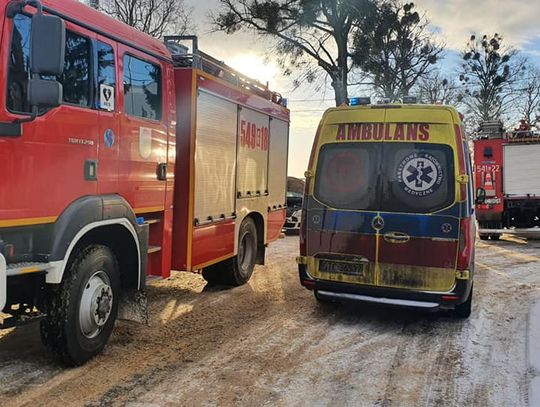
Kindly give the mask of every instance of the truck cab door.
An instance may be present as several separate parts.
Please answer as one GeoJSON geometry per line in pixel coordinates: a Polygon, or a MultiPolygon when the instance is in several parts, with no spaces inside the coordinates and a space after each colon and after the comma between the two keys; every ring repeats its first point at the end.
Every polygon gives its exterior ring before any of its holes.
{"type": "Polygon", "coordinates": [[[120,118],[118,100],[119,78],[116,43],[106,38],[98,36],[94,46],[94,58],[96,62],[96,82],[97,86],[95,104],[99,113],[98,128],[98,160],[99,170],[98,193],[103,194],[119,193],[118,176],[118,171],[120,136],[120,118]]]}
{"type": "Polygon", "coordinates": [[[167,167],[168,139],[167,113],[164,94],[165,88],[164,82],[165,74],[162,64],[158,59],[151,56],[119,44],[118,49],[121,80],[119,100],[121,114],[120,125],[120,130],[122,134],[119,147],[119,175],[123,194],[138,214],[144,214],[162,212],[165,208],[167,167]]]}

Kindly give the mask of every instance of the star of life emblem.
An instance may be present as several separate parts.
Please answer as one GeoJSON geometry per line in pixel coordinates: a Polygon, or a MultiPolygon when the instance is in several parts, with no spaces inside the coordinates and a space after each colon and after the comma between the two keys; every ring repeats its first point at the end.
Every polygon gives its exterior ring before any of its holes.
{"type": "Polygon", "coordinates": [[[402,189],[407,193],[414,196],[421,197],[430,195],[437,191],[442,183],[444,175],[442,167],[437,158],[430,154],[423,152],[413,153],[404,158],[398,167],[397,174],[398,181],[402,189]]]}

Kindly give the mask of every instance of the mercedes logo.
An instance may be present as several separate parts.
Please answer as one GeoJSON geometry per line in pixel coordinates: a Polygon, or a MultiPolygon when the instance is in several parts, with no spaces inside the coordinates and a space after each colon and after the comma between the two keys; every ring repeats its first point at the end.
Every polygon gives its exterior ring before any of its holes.
{"type": "Polygon", "coordinates": [[[377,216],[373,219],[372,223],[372,227],[376,230],[378,231],[384,228],[384,220],[381,216],[377,216]]]}

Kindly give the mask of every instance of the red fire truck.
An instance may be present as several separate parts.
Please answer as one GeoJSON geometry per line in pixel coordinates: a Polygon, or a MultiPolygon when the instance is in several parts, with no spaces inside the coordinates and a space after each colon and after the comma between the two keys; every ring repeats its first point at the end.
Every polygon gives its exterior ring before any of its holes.
{"type": "Polygon", "coordinates": [[[0,279],[0,308],[4,314],[2,328],[40,319],[42,342],[65,363],[79,365],[103,350],[117,317],[140,319],[145,316],[145,276],[169,277],[171,270],[200,271],[209,282],[240,286],[249,280],[255,264],[263,264],[266,245],[279,237],[286,215],[286,184],[289,113],[281,96],[198,50],[195,38],[190,37],[192,48],[186,47],[185,38],[170,37],[163,43],[116,21],[74,0],[0,0],[1,63],[0,100],[0,279]]]}
{"type": "Polygon", "coordinates": [[[476,185],[479,189],[480,202],[476,205],[479,227],[480,238],[498,240],[502,233],[516,234],[526,236],[540,234],[540,182],[538,176],[534,176],[540,172],[540,162],[538,158],[540,151],[540,136],[530,130],[505,131],[500,121],[482,123],[474,141],[474,150],[476,185]]]}

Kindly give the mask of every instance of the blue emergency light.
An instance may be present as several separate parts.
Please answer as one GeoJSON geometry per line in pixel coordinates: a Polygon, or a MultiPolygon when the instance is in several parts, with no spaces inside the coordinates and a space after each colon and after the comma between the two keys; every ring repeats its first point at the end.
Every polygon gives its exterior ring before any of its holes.
{"type": "Polygon", "coordinates": [[[349,105],[352,106],[367,105],[371,104],[371,100],[370,97],[358,97],[356,98],[351,98],[349,101],[349,105]]]}

